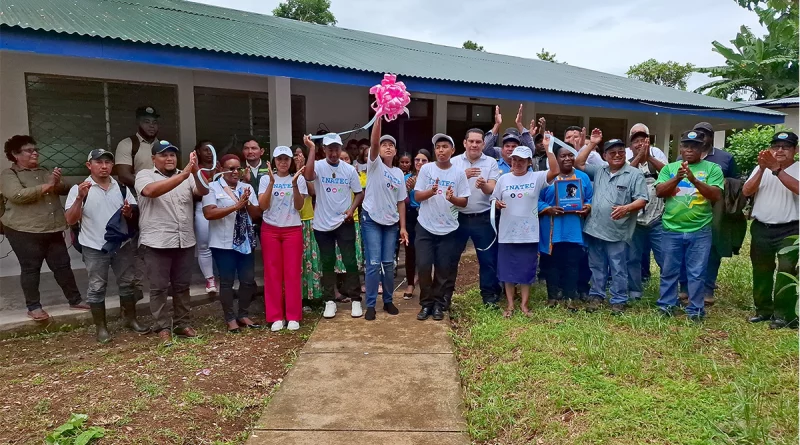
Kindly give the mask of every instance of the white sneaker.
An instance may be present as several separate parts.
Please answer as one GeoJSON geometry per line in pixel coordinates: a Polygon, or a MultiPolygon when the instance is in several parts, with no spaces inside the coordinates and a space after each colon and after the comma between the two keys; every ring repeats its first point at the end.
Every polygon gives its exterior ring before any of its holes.
{"type": "Polygon", "coordinates": [[[333,301],[327,301],[325,304],[325,308],[323,313],[323,317],[326,318],[332,318],[336,315],[337,307],[336,303],[333,301]]]}
{"type": "Polygon", "coordinates": [[[216,286],[215,277],[211,277],[206,279],[206,285],[205,289],[206,293],[214,293],[218,292],[218,290],[216,286]]]}
{"type": "Polygon", "coordinates": [[[284,322],[283,320],[279,320],[272,323],[271,327],[271,331],[274,332],[276,332],[282,330],[284,327],[284,322]]]}
{"type": "Polygon", "coordinates": [[[362,306],[360,301],[353,301],[352,303],[351,316],[354,318],[358,318],[362,316],[363,315],[362,306]]]}
{"type": "Polygon", "coordinates": [[[287,329],[290,331],[295,331],[300,329],[300,325],[299,322],[295,321],[289,321],[288,324],[287,329]]]}

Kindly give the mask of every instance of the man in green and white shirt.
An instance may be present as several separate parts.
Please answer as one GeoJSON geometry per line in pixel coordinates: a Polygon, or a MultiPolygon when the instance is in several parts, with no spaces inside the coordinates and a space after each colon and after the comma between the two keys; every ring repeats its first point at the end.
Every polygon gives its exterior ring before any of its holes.
{"type": "Polygon", "coordinates": [[[712,203],[721,199],[724,186],[724,177],[722,171],[718,165],[701,158],[704,134],[697,131],[689,131],[682,134],[681,138],[680,153],[683,160],[671,163],[663,167],[656,182],[656,194],[665,200],[665,207],[662,219],[663,224],[662,247],[663,262],[660,287],[660,297],[657,303],[665,315],[671,315],[677,303],[678,293],[678,281],[681,268],[685,264],[688,281],[689,304],[686,308],[686,313],[692,320],[699,321],[705,316],[704,287],[708,259],[712,245],[711,223],[713,218],[712,203]]]}

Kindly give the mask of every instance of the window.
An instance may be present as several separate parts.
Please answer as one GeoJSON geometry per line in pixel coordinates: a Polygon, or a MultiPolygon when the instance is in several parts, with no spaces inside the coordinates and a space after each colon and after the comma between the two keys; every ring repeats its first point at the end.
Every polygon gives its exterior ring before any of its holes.
{"type": "MultiPolygon", "coordinates": [[[[200,87],[194,87],[196,130],[197,140],[210,140],[215,146],[219,155],[231,152],[239,153],[245,138],[253,136],[266,151],[270,146],[270,127],[268,93],[200,87]]],[[[301,143],[305,128],[305,96],[291,95],[292,140],[296,143],[301,143]]]]}
{"type": "MultiPolygon", "coordinates": [[[[563,140],[566,129],[571,126],[575,126],[582,127],[582,117],[578,116],[572,116],[548,114],[543,114],[539,113],[536,116],[538,126],[538,119],[544,117],[546,120],[546,130],[553,132],[553,135],[559,139],[563,140]]],[[[587,129],[587,134],[591,131],[587,129]]]]}
{"type": "MultiPolygon", "coordinates": [[[[490,105],[448,102],[447,129],[448,134],[456,141],[461,141],[469,129],[474,128],[478,128],[484,131],[488,131],[492,128],[494,121],[494,107],[490,105]]],[[[463,146],[460,142],[456,142],[456,154],[463,152],[463,146]]]]}
{"type": "MultiPolygon", "coordinates": [[[[590,118],[589,127],[593,129],[598,127],[603,133],[603,138],[605,142],[612,139],[620,139],[627,143],[629,138],[628,135],[627,120],[623,119],[609,118],[599,118],[594,117],[590,118]]],[[[587,133],[591,131],[587,128],[587,133]]]]}
{"type": "Polygon", "coordinates": [[[119,140],[132,135],[136,130],[135,109],[141,106],[148,105],[155,107],[161,115],[159,122],[159,138],[175,141],[178,133],[176,86],[32,74],[26,74],[26,94],[30,132],[41,150],[41,164],[48,168],[60,167],[67,176],[86,175],[85,161],[89,151],[98,148],[114,151],[119,140]]]}

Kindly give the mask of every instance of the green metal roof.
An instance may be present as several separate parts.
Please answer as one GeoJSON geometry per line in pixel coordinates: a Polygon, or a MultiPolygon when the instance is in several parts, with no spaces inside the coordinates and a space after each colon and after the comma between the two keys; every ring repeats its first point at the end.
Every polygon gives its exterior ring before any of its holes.
{"type": "MultiPolygon", "coordinates": [[[[259,57],[263,57],[378,73],[390,72],[403,76],[491,85],[518,87],[674,105],[693,106],[727,110],[739,108],[741,104],[568,65],[444,46],[336,27],[318,25],[236,10],[177,0],[5,0],[0,5],[0,25],[86,36],[94,36],[259,57]]],[[[778,115],[783,113],[755,107],[746,107],[738,111],[778,115]]]]}

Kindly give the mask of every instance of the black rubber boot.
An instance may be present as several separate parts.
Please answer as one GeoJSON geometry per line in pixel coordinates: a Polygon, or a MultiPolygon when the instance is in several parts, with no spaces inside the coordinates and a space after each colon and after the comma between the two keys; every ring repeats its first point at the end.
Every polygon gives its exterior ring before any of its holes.
{"type": "Polygon", "coordinates": [[[123,320],[123,325],[128,328],[140,334],[145,334],[151,331],[149,328],[139,324],[136,318],[136,305],[135,300],[121,300],[121,313],[123,320]]]}
{"type": "Polygon", "coordinates": [[[99,303],[90,303],[90,308],[93,320],[96,327],[97,337],[97,341],[100,343],[107,343],[111,340],[111,336],[107,329],[106,320],[106,313],[105,302],[99,303]]]}

